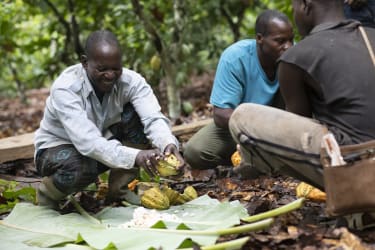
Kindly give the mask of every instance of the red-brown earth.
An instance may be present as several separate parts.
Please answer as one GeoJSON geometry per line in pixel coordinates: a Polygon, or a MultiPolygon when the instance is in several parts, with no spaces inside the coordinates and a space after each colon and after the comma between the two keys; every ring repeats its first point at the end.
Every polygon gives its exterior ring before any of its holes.
{"type": "MultiPolygon", "coordinates": [[[[343,227],[339,228],[335,227],[335,220],[327,217],[324,212],[325,203],[318,203],[307,201],[302,208],[278,217],[270,228],[264,231],[226,237],[221,237],[220,242],[244,236],[250,236],[250,240],[243,249],[303,249],[307,250],[318,249],[375,249],[375,230],[368,230],[363,232],[349,231],[343,227]]],[[[256,180],[239,180],[228,176],[228,167],[220,167],[215,171],[193,171],[194,180],[190,182],[196,189],[200,195],[205,194],[220,200],[239,200],[248,210],[250,214],[260,213],[287,204],[296,199],[295,189],[299,181],[292,178],[283,176],[263,177],[256,180]]],[[[0,101],[0,138],[31,132],[38,128],[43,112],[45,99],[49,93],[48,89],[37,89],[27,92],[28,103],[24,104],[17,98],[9,99],[4,97],[0,101]]],[[[176,120],[175,124],[187,123],[212,116],[210,105],[207,104],[214,74],[207,73],[200,76],[192,77],[192,84],[182,90],[182,99],[193,104],[194,109],[191,114],[182,116],[176,120]]],[[[0,175],[8,175],[29,178],[38,178],[31,158],[27,160],[19,160],[0,164],[0,175]]],[[[81,197],[81,204],[89,211],[98,209],[99,203],[95,203],[95,199],[84,193],[81,197]]],[[[187,182],[176,183],[176,187],[185,185],[187,182]]],[[[183,146],[187,138],[179,138],[183,146]]]]}

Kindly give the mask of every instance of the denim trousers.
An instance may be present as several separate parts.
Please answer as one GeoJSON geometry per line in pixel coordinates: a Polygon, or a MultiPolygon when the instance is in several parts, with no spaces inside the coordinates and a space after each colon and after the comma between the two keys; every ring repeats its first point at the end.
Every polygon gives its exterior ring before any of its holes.
{"type": "MultiPolygon", "coordinates": [[[[82,155],[77,150],[72,144],[63,144],[52,148],[42,149],[37,152],[35,161],[38,174],[43,177],[51,177],[54,184],[58,190],[67,195],[76,192],[80,191],[90,184],[96,182],[98,175],[110,169],[98,161],[82,155]]],[[[143,149],[151,147],[144,133],[144,128],[139,117],[131,104],[126,104],[123,111],[120,122],[113,125],[108,129],[111,131],[111,138],[117,139],[128,146],[132,146],[143,149]]],[[[137,174],[137,169],[126,170],[118,169],[113,169],[114,174],[109,179],[119,179],[122,174],[127,174],[131,173],[131,178],[135,178],[137,174]]]]}

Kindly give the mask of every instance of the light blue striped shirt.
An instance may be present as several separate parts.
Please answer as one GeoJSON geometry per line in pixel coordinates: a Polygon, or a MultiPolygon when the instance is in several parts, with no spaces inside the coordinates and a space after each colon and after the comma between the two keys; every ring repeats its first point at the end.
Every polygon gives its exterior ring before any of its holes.
{"type": "Polygon", "coordinates": [[[107,140],[105,136],[110,126],[120,121],[124,104],[131,102],[139,116],[144,127],[144,132],[153,145],[163,151],[167,145],[173,143],[178,147],[178,141],[172,134],[169,120],[162,114],[160,106],[151,88],[140,74],[124,68],[122,75],[110,93],[106,93],[101,104],[96,96],[93,88],[87,77],[86,72],[80,63],[67,68],[56,80],[51,87],[50,95],[47,99],[43,118],[38,129],[35,134],[35,146],[36,150],[53,147],[63,144],[73,144],[81,154],[96,160],[112,168],[122,168],[129,169],[134,166],[136,156],[140,150],[124,146],[117,140],[107,140]]]}

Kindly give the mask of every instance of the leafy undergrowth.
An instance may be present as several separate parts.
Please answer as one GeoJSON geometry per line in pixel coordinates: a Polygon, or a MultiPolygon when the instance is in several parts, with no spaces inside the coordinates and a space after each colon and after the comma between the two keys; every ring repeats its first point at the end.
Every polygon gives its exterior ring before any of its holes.
{"type": "MultiPolygon", "coordinates": [[[[345,228],[335,228],[335,220],[326,217],[324,211],[324,203],[305,202],[304,206],[297,210],[278,217],[269,229],[261,231],[228,236],[221,236],[217,242],[223,242],[248,236],[249,238],[243,249],[357,249],[375,249],[375,230],[367,230],[363,232],[350,232],[345,228]]],[[[200,195],[205,195],[223,201],[238,201],[245,206],[249,214],[256,214],[276,208],[296,200],[295,189],[299,182],[291,178],[281,176],[267,177],[262,177],[256,180],[248,180],[244,181],[229,177],[229,169],[224,167],[217,170],[197,171],[192,172],[193,179],[174,183],[174,188],[181,190],[187,185],[193,185],[200,195]]],[[[48,91],[44,90],[30,92],[29,105],[20,104],[17,99],[9,100],[4,98],[0,100],[0,138],[33,131],[38,127],[43,110],[44,101],[48,91]]],[[[0,175],[14,176],[21,179],[20,183],[27,187],[32,183],[28,178],[37,178],[33,161],[29,159],[0,164],[0,175]]],[[[92,192],[82,192],[76,196],[82,206],[90,213],[96,213],[106,206],[102,201],[96,199],[92,192]]],[[[185,123],[205,116],[209,116],[210,112],[209,106],[202,102],[197,101],[194,112],[188,116],[181,117],[178,122],[185,123]]],[[[65,212],[75,211],[73,206],[67,202],[65,212]]]]}
{"type": "Polygon", "coordinates": [[[15,205],[21,201],[27,201],[31,203],[35,202],[36,193],[34,188],[30,186],[29,187],[25,186],[21,186],[20,184],[15,181],[8,181],[1,179],[0,180],[0,214],[4,214],[9,212],[13,209],[15,205]]]}

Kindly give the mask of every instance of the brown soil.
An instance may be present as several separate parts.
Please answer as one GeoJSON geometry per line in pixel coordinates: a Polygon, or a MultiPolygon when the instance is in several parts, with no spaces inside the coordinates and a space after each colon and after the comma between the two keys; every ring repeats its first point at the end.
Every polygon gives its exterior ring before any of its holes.
{"type": "MultiPolygon", "coordinates": [[[[350,232],[345,228],[335,228],[335,220],[326,217],[324,211],[324,203],[306,202],[302,208],[293,212],[278,217],[270,228],[264,231],[246,234],[251,238],[243,249],[351,249],[375,249],[375,230],[369,230],[362,232],[350,232]]],[[[176,183],[176,189],[190,183],[198,190],[199,194],[207,194],[220,200],[238,200],[245,205],[250,214],[257,214],[286,204],[296,199],[295,194],[295,188],[299,181],[284,176],[262,177],[256,180],[239,180],[235,178],[229,178],[230,169],[223,167],[216,170],[196,171],[191,172],[194,178],[191,182],[176,183]]],[[[20,103],[19,98],[11,99],[1,98],[0,103],[0,138],[31,132],[38,128],[43,113],[44,103],[48,93],[48,89],[40,89],[27,92],[28,100],[27,104],[20,103]]],[[[193,114],[182,116],[175,123],[185,123],[212,116],[211,109],[208,101],[213,79],[213,73],[208,73],[203,75],[192,77],[192,83],[181,92],[183,101],[190,101],[194,107],[193,114]]],[[[0,174],[21,177],[37,177],[33,161],[29,159],[0,164],[0,174]]],[[[93,198],[81,194],[81,201],[87,209],[93,209],[93,198]]],[[[245,235],[237,235],[228,237],[221,237],[219,241],[224,241],[245,235]]]]}

